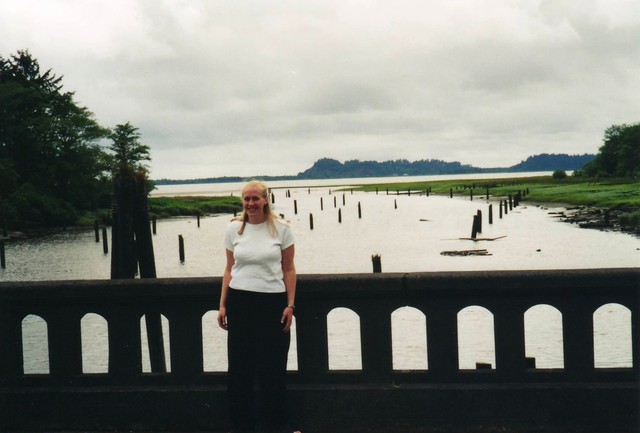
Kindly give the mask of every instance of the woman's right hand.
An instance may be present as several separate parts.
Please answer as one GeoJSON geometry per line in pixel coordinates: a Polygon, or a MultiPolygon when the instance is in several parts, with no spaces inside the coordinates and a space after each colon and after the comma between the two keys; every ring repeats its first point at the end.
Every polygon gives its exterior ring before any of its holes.
{"type": "Polygon", "coordinates": [[[225,307],[220,307],[217,319],[219,327],[225,330],[228,330],[227,318],[226,309],[225,307]]]}

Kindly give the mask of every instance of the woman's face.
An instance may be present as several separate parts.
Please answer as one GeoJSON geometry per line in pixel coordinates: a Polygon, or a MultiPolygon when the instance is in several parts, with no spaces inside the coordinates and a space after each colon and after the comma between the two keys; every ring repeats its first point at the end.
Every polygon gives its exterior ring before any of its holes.
{"type": "Polygon", "coordinates": [[[259,223],[264,221],[265,217],[264,212],[264,208],[269,202],[263,197],[260,188],[253,186],[249,186],[243,190],[242,199],[243,197],[243,206],[245,211],[249,218],[249,221],[253,223],[259,223]]]}

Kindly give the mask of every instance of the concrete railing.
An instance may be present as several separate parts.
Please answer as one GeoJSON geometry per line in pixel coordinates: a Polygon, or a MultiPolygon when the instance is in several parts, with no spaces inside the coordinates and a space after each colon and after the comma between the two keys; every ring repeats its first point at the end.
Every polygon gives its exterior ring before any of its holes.
{"type": "MultiPolygon", "coordinates": [[[[383,274],[299,275],[296,317],[298,369],[289,373],[291,408],[306,432],[373,431],[550,431],[639,432],[640,366],[640,268],[631,269],[383,274]],[[622,368],[595,368],[593,313],[604,304],[619,304],[630,312],[632,366],[622,368]],[[533,367],[525,354],[525,312],[536,305],[550,305],[562,315],[563,368],[543,369],[533,367]],[[469,306],[482,306],[493,315],[495,366],[490,369],[465,370],[459,368],[457,313],[469,306]],[[412,306],[426,315],[428,369],[400,371],[393,369],[391,313],[404,306],[412,306]],[[329,368],[327,318],[332,309],[345,306],[357,314],[360,324],[361,370],[336,371],[329,368]]],[[[225,431],[226,425],[225,373],[203,371],[203,316],[218,306],[220,278],[174,279],[19,282],[0,282],[0,431],[35,431],[176,430],[225,431]],[[163,315],[169,322],[170,373],[143,373],[141,350],[141,316],[163,315]],[[81,321],[89,312],[104,317],[108,327],[108,373],[83,374],[81,321]],[[35,314],[47,322],[49,374],[24,374],[22,327],[24,318],[35,314]]]]}

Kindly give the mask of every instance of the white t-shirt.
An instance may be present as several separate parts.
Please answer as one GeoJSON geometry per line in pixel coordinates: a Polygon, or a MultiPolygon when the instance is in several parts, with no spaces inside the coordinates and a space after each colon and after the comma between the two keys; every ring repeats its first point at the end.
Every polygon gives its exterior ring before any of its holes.
{"type": "Polygon", "coordinates": [[[226,249],[233,252],[235,262],[232,268],[230,285],[232,289],[268,293],[280,293],[285,291],[282,268],[282,256],[281,251],[294,244],[293,234],[289,226],[283,222],[275,220],[277,232],[276,236],[272,236],[267,223],[255,224],[246,224],[243,234],[238,234],[242,221],[232,221],[227,228],[224,241],[226,249]]]}

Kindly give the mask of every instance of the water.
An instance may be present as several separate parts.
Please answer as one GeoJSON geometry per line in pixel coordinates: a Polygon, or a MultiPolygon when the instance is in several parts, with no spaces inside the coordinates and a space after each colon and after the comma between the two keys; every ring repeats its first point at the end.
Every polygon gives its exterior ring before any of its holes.
{"type": "MultiPolygon", "coordinates": [[[[549,213],[560,209],[526,205],[516,208],[500,219],[494,203],[494,224],[489,225],[487,219],[489,202],[482,198],[473,200],[438,196],[396,195],[336,191],[338,185],[394,181],[425,180],[435,177],[406,177],[389,179],[361,179],[270,182],[275,189],[274,210],[289,220],[296,237],[296,266],[298,273],[368,273],[372,271],[371,255],[381,255],[383,272],[600,268],[609,267],[637,267],[640,262],[640,239],[626,234],[583,229],[559,221],[549,213]],[[496,239],[477,242],[464,239],[470,236],[473,217],[479,209],[484,214],[481,238],[496,239]],[[442,251],[457,251],[486,248],[489,256],[443,256],[442,251]],[[309,227],[309,214],[313,214],[314,230],[309,227]],[[358,203],[363,217],[358,217],[358,203]],[[340,209],[342,222],[337,222],[340,209]]],[[[64,232],[49,236],[12,242],[7,245],[7,268],[0,270],[0,281],[83,279],[108,279],[110,274],[110,256],[103,254],[102,243],[96,243],[92,229],[64,232]]],[[[223,234],[231,215],[202,217],[199,228],[194,217],[159,221],[153,239],[158,277],[221,276],[225,264],[223,234]],[[181,264],[178,256],[178,235],[185,239],[186,260],[181,264]]],[[[631,365],[630,319],[627,310],[610,304],[598,312],[595,319],[596,365],[602,367],[623,367],[631,365]]],[[[527,356],[535,356],[539,368],[562,368],[561,316],[551,307],[538,306],[526,314],[527,356]]],[[[394,313],[394,367],[400,369],[428,369],[426,353],[426,320],[418,310],[405,308],[394,313]]],[[[488,362],[495,366],[492,316],[480,307],[470,307],[459,314],[461,368],[473,368],[476,362],[488,362]]],[[[360,369],[358,318],[348,310],[338,309],[330,322],[330,367],[336,369],[360,369]]],[[[225,333],[217,329],[212,311],[203,321],[205,344],[205,369],[226,370],[225,333]]],[[[238,195],[242,184],[161,185],[153,195],[238,195]]],[[[39,329],[35,317],[25,321],[26,347],[33,347],[35,371],[47,371],[47,355],[33,330],[39,329]]],[[[106,369],[104,349],[85,350],[87,358],[85,363],[90,371],[106,369]]],[[[104,337],[106,327],[97,320],[87,321],[88,334],[87,342],[104,337]]],[[[294,335],[289,368],[297,368],[294,335]]]]}

